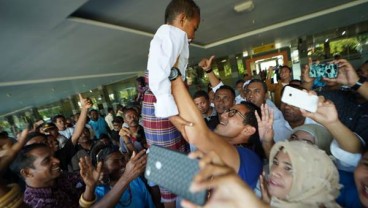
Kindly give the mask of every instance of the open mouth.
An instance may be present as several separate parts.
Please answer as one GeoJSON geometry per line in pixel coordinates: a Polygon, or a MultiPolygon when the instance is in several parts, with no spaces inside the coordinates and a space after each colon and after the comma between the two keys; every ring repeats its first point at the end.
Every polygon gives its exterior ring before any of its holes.
{"type": "Polygon", "coordinates": [[[57,167],[52,168],[52,171],[55,172],[60,172],[60,167],[57,166],[57,167]]]}
{"type": "Polygon", "coordinates": [[[363,184],[362,185],[362,195],[367,198],[368,198],[368,186],[363,184]]]}

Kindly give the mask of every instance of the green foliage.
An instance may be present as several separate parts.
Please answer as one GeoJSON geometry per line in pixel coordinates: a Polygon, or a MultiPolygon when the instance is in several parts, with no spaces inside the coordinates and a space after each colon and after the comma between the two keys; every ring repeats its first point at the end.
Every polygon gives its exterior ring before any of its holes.
{"type": "Polygon", "coordinates": [[[350,38],[342,39],[330,42],[331,54],[339,53],[339,54],[343,55],[347,55],[351,54],[358,53],[357,48],[359,43],[356,37],[352,38],[350,38]]]}

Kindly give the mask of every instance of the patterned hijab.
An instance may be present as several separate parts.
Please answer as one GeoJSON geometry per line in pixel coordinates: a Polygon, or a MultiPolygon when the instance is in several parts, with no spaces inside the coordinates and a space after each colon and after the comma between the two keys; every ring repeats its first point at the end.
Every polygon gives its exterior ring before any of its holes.
{"type": "Polygon", "coordinates": [[[291,161],[293,172],[293,177],[292,186],[285,200],[274,197],[271,198],[271,207],[294,208],[301,208],[305,207],[308,208],[321,207],[330,208],[339,206],[335,201],[339,194],[339,175],[337,170],[332,161],[325,152],[312,145],[305,142],[295,141],[290,142],[286,141],[287,142],[279,142],[274,145],[271,151],[269,168],[271,169],[273,159],[279,151],[285,151],[288,155],[291,161]]]}

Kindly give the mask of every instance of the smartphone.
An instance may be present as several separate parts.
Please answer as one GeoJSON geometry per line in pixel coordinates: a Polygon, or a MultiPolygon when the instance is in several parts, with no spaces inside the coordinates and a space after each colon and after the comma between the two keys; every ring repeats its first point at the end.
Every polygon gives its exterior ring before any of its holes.
{"type": "Polygon", "coordinates": [[[338,74],[338,68],[336,64],[328,63],[324,64],[311,64],[310,67],[309,76],[314,78],[319,77],[332,78],[336,78],[338,74]]]}
{"type": "Polygon", "coordinates": [[[283,93],[281,100],[283,102],[296,107],[306,110],[310,112],[316,112],[317,110],[318,100],[318,96],[314,95],[311,95],[304,91],[288,86],[286,86],[283,93]]]}
{"type": "Polygon", "coordinates": [[[200,171],[199,167],[198,160],[188,158],[187,155],[178,152],[154,145],[151,145],[149,149],[148,158],[145,174],[146,179],[155,183],[160,186],[165,188],[177,195],[194,203],[201,206],[205,204],[207,196],[207,191],[204,191],[193,193],[189,191],[189,188],[195,175],[200,171]]]}

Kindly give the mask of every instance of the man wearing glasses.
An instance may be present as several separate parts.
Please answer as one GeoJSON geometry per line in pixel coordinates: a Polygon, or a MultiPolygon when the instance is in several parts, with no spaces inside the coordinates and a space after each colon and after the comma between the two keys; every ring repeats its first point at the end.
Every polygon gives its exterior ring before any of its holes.
{"type": "Polygon", "coordinates": [[[262,171],[262,164],[261,157],[256,154],[253,150],[240,146],[242,144],[249,144],[249,142],[255,138],[259,141],[257,129],[258,127],[255,112],[258,107],[251,103],[247,102],[235,105],[225,110],[219,117],[219,123],[213,132],[207,126],[191,97],[186,89],[182,79],[172,80],[172,92],[177,103],[179,111],[179,116],[192,123],[192,125],[179,128],[185,130],[182,133],[187,141],[195,146],[202,152],[207,153],[214,152],[221,156],[221,158],[224,162],[235,170],[238,174],[248,185],[254,189],[258,180],[258,178],[262,171]]]}

